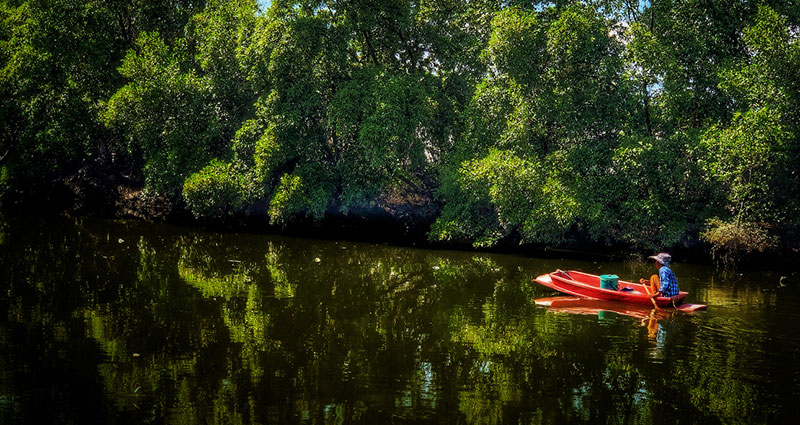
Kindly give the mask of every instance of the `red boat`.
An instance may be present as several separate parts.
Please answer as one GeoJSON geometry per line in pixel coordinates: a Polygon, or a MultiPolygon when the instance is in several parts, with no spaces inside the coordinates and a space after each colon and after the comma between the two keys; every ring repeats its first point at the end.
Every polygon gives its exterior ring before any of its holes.
{"type": "MultiPolygon", "coordinates": [[[[619,290],[605,289],[600,287],[600,276],[576,271],[558,271],[536,277],[536,282],[560,292],[583,298],[631,303],[648,305],[652,305],[650,294],[643,284],[619,280],[618,285],[619,290]]],[[[670,297],[656,297],[655,302],[660,307],[669,307],[679,303],[689,295],[686,291],[680,291],[677,295],[670,297]]],[[[699,305],[691,305],[693,309],[700,309],[706,307],[699,305]]]]}

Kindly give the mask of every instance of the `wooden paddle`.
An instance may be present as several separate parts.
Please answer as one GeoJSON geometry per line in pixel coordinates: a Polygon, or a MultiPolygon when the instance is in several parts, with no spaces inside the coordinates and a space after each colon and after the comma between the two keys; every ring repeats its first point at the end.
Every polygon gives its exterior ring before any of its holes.
{"type": "MultiPolygon", "coordinates": [[[[643,283],[642,286],[644,287],[645,291],[648,295],[648,296],[652,295],[650,291],[649,285],[649,281],[648,283],[643,283]]],[[[650,299],[654,306],[656,310],[660,310],[654,298],[650,297],[650,299]]]]}

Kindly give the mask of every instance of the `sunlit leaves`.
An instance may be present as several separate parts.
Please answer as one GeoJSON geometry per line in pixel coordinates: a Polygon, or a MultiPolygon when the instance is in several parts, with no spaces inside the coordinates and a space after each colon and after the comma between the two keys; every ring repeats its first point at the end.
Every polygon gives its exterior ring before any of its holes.
{"type": "Polygon", "coordinates": [[[571,228],[579,222],[581,209],[574,175],[584,175],[583,167],[602,160],[605,153],[591,148],[603,146],[624,115],[624,104],[618,89],[621,64],[615,56],[618,47],[609,36],[607,23],[590,8],[578,5],[545,14],[512,8],[498,14],[492,22],[493,30],[486,52],[496,74],[479,84],[467,112],[467,125],[463,140],[454,152],[440,192],[445,202],[442,215],[430,234],[439,239],[472,240],[477,246],[490,246],[507,237],[513,237],[522,242],[553,243],[563,242],[571,228]],[[564,152],[574,146],[583,146],[590,155],[582,161],[566,162],[564,152]]]}
{"type": "Polygon", "coordinates": [[[532,10],[523,10],[515,8],[510,8],[496,14],[492,22],[492,34],[487,47],[486,53],[497,71],[512,78],[518,83],[528,86],[535,87],[543,64],[547,58],[545,54],[545,47],[546,39],[543,26],[537,22],[536,13],[532,10]]]}
{"type": "Polygon", "coordinates": [[[724,221],[717,218],[712,218],[706,222],[707,229],[701,234],[701,238],[712,245],[711,251],[716,260],[721,260],[723,264],[730,265],[741,260],[744,256],[756,252],[763,252],[773,250],[778,243],[778,238],[770,234],[764,226],[758,223],[747,221],[743,221],[739,218],[728,221],[724,221]]]}
{"type": "Polygon", "coordinates": [[[774,220],[780,212],[775,210],[775,200],[770,196],[773,189],[780,186],[778,179],[784,174],[789,164],[785,162],[787,143],[791,136],[781,124],[779,115],[772,108],[762,108],[735,115],[729,127],[722,129],[713,129],[707,133],[704,144],[709,153],[708,170],[713,178],[722,183],[728,196],[728,208],[733,215],[750,220],[774,220]]]}
{"type": "Polygon", "coordinates": [[[269,205],[270,223],[286,225],[296,217],[308,216],[318,220],[322,218],[327,208],[331,193],[331,184],[327,181],[324,171],[316,170],[311,166],[303,166],[297,168],[294,173],[283,175],[276,187],[269,205]]]}
{"type": "Polygon", "coordinates": [[[476,246],[492,246],[501,239],[517,233],[523,242],[546,241],[558,242],[573,223],[576,204],[568,189],[543,167],[541,163],[523,159],[507,151],[492,150],[485,158],[466,162],[458,169],[457,191],[471,201],[467,205],[453,202],[454,206],[445,208],[442,216],[433,227],[433,235],[443,239],[473,239],[476,246]]]}
{"type": "Polygon", "coordinates": [[[235,1],[211,1],[202,13],[195,15],[190,25],[194,30],[192,35],[197,46],[196,61],[203,73],[208,76],[214,88],[215,95],[223,105],[219,112],[222,121],[231,121],[230,126],[238,125],[241,121],[243,112],[251,109],[256,96],[251,86],[252,82],[248,77],[248,71],[244,58],[247,47],[251,45],[251,37],[255,30],[257,5],[256,0],[239,0],[235,1]]]}
{"type": "Polygon", "coordinates": [[[137,42],[140,52],[130,51],[119,70],[131,81],[118,91],[109,101],[104,116],[106,124],[124,135],[129,150],[145,159],[144,172],[146,187],[155,192],[174,196],[179,193],[185,179],[192,173],[203,167],[214,155],[222,152],[221,138],[224,128],[218,114],[212,86],[209,80],[187,68],[186,47],[181,43],[171,48],[164,43],[158,33],[144,33],[137,42]]]}
{"type": "Polygon", "coordinates": [[[408,179],[426,168],[426,156],[432,142],[429,138],[435,131],[432,127],[432,104],[427,81],[401,74],[382,72],[368,68],[356,73],[353,80],[344,84],[332,101],[329,112],[336,134],[337,145],[333,147],[335,151],[337,173],[342,179],[342,203],[344,208],[376,198],[380,191],[401,178],[408,179]]]}
{"type": "Polygon", "coordinates": [[[238,175],[236,175],[230,163],[213,160],[208,166],[204,167],[201,171],[190,176],[185,182],[183,188],[183,197],[187,204],[187,208],[199,217],[217,218],[237,212],[242,208],[245,198],[243,194],[243,183],[238,175]]]}
{"type": "MultiPolygon", "coordinates": [[[[758,8],[754,23],[743,31],[749,58],[722,71],[723,87],[743,106],[743,110],[736,113],[728,123],[712,127],[706,132],[703,144],[708,153],[708,161],[703,164],[712,182],[719,185],[727,199],[726,206],[728,217],[735,217],[735,224],[741,227],[745,223],[762,223],[758,227],[768,223],[790,226],[797,221],[798,206],[796,196],[800,190],[796,164],[800,147],[797,141],[798,111],[796,100],[800,98],[800,87],[795,76],[800,69],[800,42],[789,34],[786,19],[767,7],[758,8]]],[[[709,234],[722,226],[718,223],[709,229],[709,234]]]]}
{"type": "Polygon", "coordinates": [[[101,127],[97,115],[99,103],[112,92],[118,78],[112,69],[121,55],[108,10],[96,5],[85,5],[80,0],[70,0],[57,3],[42,1],[12,2],[0,1],[0,160],[7,169],[9,183],[25,191],[38,191],[50,184],[50,180],[75,171],[86,160],[91,159],[96,154],[97,140],[101,127]]]}
{"type": "Polygon", "coordinates": [[[597,202],[603,202],[609,207],[598,212],[591,224],[598,227],[599,234],[611,234],[631,245],[652,250],[679,243],[691,229],[700,223],[693,223],[692,214],[714,208],[716,204],[703,184],[703,175],[697,164],[697,138],[691,134],[677,134],[667,139],[642,137],[638,138],[626,138],[615,151],[608,165],[614,173],[592,181],[599,183],[596,187],[597,202]]]}
{"type": "Polygon", "coordinates": [[[797,13],[790,2],[659,1],[647,2],[591,1],[525,2],[479,1],[276,1],[262,14],[255,0],[93,2],[70,0],[54,3],[39,1],[0,2],[0,150],[6,194],[29,180],[49,184],[94,168],[168,200],[204,219],[258,212],[274,224],[289,225],[333,214],[395,213],[397,204],[440,217],[431,237],[488,246],[507,240],[549,244],[583,240],[665,249],[678,243],[694,243],[708,218],[740,216],[786,231],[800,222],[800,177],[792,166],[800,157],[797,135],[800,127],[800,44],[797,40],[797,13]]]}

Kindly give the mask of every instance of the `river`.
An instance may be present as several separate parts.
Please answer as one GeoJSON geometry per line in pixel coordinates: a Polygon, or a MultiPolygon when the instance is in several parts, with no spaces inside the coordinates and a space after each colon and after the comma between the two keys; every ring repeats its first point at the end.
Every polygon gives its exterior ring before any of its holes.
{"type": "Polygon", "coordinates": [[[264,235],[219,233],[160,224],[79,218],[5,218],[0,223],[0,423],[174,423],[349,424],[353,423],[522,424],[589,423],[793,423],[800,415],[800,280],[797,274],[762,271],[730,272],[703,265],[673,264],[681,289],[690,292],[687,302],[709,304],[707,312],[633,316],[611,312],[570,314],[537,305],[534,299],[558,295],[531,281],[537,275],[558,268],[617,274],[625,280],[650,275],[653,266],[640,261],[610,262],[422,249],[340,240],[316,240],[264,235]]]}

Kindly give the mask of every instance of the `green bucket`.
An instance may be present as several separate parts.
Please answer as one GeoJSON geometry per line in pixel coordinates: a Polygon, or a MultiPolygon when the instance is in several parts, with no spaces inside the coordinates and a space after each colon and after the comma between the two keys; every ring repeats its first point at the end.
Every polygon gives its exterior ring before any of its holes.
{"type": "Polygon", "coordinates": [[[614,290],[618,290],[618,283],[619,277],[616,275],[605,274],[600,276],[600,287],[603,289],[614,290]]]}

